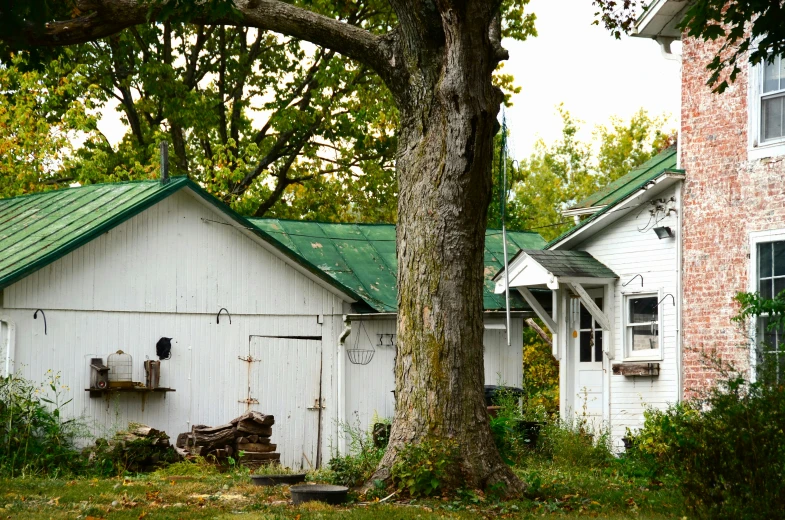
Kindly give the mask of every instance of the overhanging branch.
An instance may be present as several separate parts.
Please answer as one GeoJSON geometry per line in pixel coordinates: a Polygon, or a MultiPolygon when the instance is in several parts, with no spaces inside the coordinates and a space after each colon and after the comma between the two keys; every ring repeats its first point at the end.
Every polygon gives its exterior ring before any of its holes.
{"type": "MultiPolygon", "coordinates": [[[[385,37],[375,35],[363,29],[278,0],[236,0],[235,5],[240,16],[214,16],[196,14],[190,21],[199,24],[213,24],[238,25],[276,32],[314,43],[334,50],[371,67],[383,76],[387,76],[389,66],[385,58],[385,37]]],[[[149,6],[139,0],[81,0],[78,5],[83,15],[67,20],[49,22],[43,31],[30,30],[20,34],[16,43],[37,46],[60,46],[88,42],[115,34],[129,27],[146,23],[149,6]]]]}

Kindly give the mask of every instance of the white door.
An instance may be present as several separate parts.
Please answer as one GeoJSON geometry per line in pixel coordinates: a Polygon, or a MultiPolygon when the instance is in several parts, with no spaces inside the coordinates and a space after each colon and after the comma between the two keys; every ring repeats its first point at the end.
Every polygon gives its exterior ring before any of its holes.
{"type": "Polygon", "coordinates": [[[318,466],[321,423],[321,383],[322,351],[321,340],[293,338],[278,338],[251,336],[249,342],[249,379],[247,404],[250,409],[275,417],[271,441],[277,445],[277,450],[281,455],[281,464],[294,469],[310,469],[318,466]]]}
{"type": "MultiPolygon", "coordinates": [[[[573,408],[579,425],[583,424],[590,432],[598,432],[602,426],[604,404],[603,385],[604,372],[603,367],[603,337],[601,328],[578,298],[571,298],[571,321],[572,353],[574,361],[573,408]]],[[[596,304],[600,309],[604,310],[602,291],[588,291],[596,304]]]]}

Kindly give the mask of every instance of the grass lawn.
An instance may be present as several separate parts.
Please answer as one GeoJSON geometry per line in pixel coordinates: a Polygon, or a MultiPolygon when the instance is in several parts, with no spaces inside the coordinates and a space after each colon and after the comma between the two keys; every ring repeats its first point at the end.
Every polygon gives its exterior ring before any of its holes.
{"type": "Polygon", "coordinates": [[[253,486],[246,475],[208,473],[183,475],[156,473],[123,478],[66,480],[23,478],[0,480],[0,518],[27,519],[161,519],[242,518],[267,519],[290,518],[302,520],[321,518],[392,519],[469,518],[529,518],[550,517],[585,518],[639,518],[644,519],[679,518],[684,515],[682,501],[677,491],[666,486],[649,487],[645,481],[620,476],[612,467],[602,469],[560,468],[550,463],[534,461],[518,473],[530,485],[527,497],[514,501],[498,501],[474,492],[462,493],[460,498],[395,501],[395,497],[386,504],[354,502],[346,506],[336,507],[313,503],[297,507],[290,504],[288,486],[270,488],[253,486]]]}

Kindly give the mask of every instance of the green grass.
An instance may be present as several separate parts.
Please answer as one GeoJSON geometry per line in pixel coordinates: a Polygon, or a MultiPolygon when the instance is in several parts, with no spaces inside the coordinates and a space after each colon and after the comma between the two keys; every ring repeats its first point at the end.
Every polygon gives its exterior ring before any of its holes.
{"type": "Polygon", "coordinates": [[[158,473],[127,478],[62,480],[27,478],[0,480],[0,518],[29,519],[103,518],[110,519],[196,519],[207,518],[258,519],[299,518],[303,520],[322,518],[343,518],[358,519],[517,518],[561,517],[568,518],[629,518],[654,519],[679,518],[684,515],[682,501],[676,489],[661,485],[653,487],[643,480],[621,476],[616,463],[602,469],[573,467],[556,464],[533,457],[517,472],[529,485],[527,497],[511,501],[498,501],[470,491],[448,498],[365,505],[355,502],[346,506],[336,507],[313,503],[297,507],[290,504],[288,486],[272,488],[252,486],[247,475],[188,472],[185,476],[158,473]]]}

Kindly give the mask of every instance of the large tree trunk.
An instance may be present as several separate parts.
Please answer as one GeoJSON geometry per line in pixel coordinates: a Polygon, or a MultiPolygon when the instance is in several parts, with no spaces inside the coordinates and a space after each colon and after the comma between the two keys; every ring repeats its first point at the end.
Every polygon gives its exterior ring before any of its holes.
{"type": "MultiPolygon", "coordinates": [[[[502,461],[491,438],[483,397],[483,250],[487,211],[491,190],[492,139],[502,95],[492,84],[492,73],[499,61],[507,57],[500,45],[499,0],[388,0],[398,14],[399,26],[385,35],[377,35],[279,0],[234,0],[237,11],[230,15],[215,13],[206,2],[190,16],[194,23],[236,24],[276,31],[328,47],[373,68],[388,85],[402,114],[397,168],[399,177],[398,274],[399,293],[396,374],[397,404],[389,447],[375,478],[387,478],[401,446],[431,438],[452,438],[460,447],[460,461],[471,486],[484,487],[503,482],[511,494],[523,486],[502,461]]],[[[20,30],[10,35],[32,45],[60,45],[93,40],[146,21],[150,16],[149,6],[137,0],[77,0],[81,10],[74,19],[48,23],[43,31],[20,30]]]]}
{"type": "Polygon", "coordinates": [[[484,246],[487,212],[492,190],[492,139],[499,126],[496,119],[503,96],[492,84],[491,76],[499,58],[498,49],[489,38],[494,13],[485,2],[453,2],[463,6],[442,11],[443,40],[437,45],[403,45],[409,76],[405,92],[397,97],[402,119],[397,164],[399,187],[398,220],[398,306],[396,376],[396,410],[389,447],[374,478],[387,478],[401,446],[431,438],[454,439],[460,447],[461,464],[471,486],[482,488],[502,482],[510,493],[520,492],[522,485],[500,458],[491,435],[484,398],[483,327],[484,246]]]}

